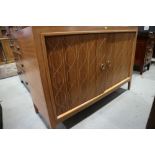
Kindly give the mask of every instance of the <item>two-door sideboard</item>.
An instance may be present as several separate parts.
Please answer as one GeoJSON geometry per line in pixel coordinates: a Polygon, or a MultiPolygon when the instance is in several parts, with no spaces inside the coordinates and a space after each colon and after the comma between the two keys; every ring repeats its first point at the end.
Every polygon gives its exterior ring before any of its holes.
{"type": "Polygon", "coordinates": [[[29,90],[31,94],[36,112],[39,112],[46,122],[51,128],[55,128],[59,122],[61,122],[96,102],[117,89],[123,84],[128,82],[128,88],[130,88],[135,52],[137,33],[137,27],[114,27],[98,26],[92,27],[84,26],[80,27],[76,26],[70,26],[66,27],[62,26],[58,27],[52,26],[47,27],[24,27],[11,32],[12,40],[12,47],[15,51],[16,55],[16,61],[20,76],[29,90]]]}

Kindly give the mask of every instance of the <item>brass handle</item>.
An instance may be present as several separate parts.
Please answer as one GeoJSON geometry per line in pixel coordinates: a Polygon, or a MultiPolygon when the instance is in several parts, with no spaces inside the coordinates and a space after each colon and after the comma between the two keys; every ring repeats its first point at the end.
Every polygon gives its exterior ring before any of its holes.
{"type": "Polygon", "coordinates": [[[108,60],[106,63],[109,69],[110,67],[111,69],[111,61],[108,60]]]}
{"type": "Polygon", "coordinates": [[[106,66],[104,65],[106,64],[101,64],[101,70],[104,71],[106,66]]]}

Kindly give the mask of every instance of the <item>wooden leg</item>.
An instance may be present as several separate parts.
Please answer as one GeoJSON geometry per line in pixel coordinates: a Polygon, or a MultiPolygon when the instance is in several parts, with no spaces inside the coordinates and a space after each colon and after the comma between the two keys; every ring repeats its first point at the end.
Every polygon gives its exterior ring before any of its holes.
{"type": "Polygon", "coordinates": [[[34,103],[34,108],[36,113],[39,113],[38,109],[35,105],[34,103]]]}
{"type": "Polygon", "coordinates": [[[131,86],[131,81],[129,81],[128,84],[128,90],[130,90],[131,86]]]}

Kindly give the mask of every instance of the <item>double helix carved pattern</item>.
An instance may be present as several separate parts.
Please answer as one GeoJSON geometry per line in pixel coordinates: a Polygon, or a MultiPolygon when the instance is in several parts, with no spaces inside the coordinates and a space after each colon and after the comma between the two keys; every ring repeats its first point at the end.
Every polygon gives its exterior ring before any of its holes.
{"type": "Polygon", "coordinates": [[[74,35],[64,36],[46,37],[46,43],[47,49],[48,61],[50,68],[50,73],[54,96],[57,115],[59,115],[85,102],[102,93],[113,84],[115,84],[128,76],[128,72],[130,64],[130,59],[126,60],[126,56],[131,58],[131,54],[132,42],[132,36],[131,39],[131,43],[127,40],[131,37],[127,34],[121,35],[117,34],[114,38],[110,35],[102,34],[88,34],[84,35],[74,35]],[[101,70],[101,64],[105,64],[109,58],[112,63],[109,69],[105,71],[101,70]],[[105,81],[109,79],[107,83],[105,81]]]}
{"type": "Polygon", "coordinates": [[[96,44],[95,35],[77,35],[73,36],[67,36],[47,38],[46,40],[48,55],[50,66],[50,70],[52,82],[53,91],[55,99],[56,106],[57,112],[58,115],[90,99],[90,97],[89,93],[93,95],[90,95],[93,97],[96,90],[90,89],[88,88],[91,87],[92,82],[95,86],[96,82],[96,78],[95,74],[96,70],[96,54],[95,50],[96,48],[96,44]],[[91,90],[91,92],[88,91],[91,90]]]}

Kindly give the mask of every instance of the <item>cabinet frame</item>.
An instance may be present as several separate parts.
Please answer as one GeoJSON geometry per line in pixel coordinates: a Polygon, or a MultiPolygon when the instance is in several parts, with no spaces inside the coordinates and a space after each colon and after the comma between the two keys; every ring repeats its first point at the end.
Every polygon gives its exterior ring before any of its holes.
{"type": "Polygon", "coordinates": [[[31,94],[36,112],[40,114],[45,122],[49,128],[56,128],[57,124],[61,122],[96,102],[117,89],[122,85],[128,81],[128,90],[130,87],[132,76],[132,71],[135,52],[137,33],[137,27],[130,27],[124,26],[120,27],[110,26],[56,26],[35,26],[33,27],[25,27],[15,32],[11,32],[17,37],[15,37],[20,44],[23,57],[23,61],[26,81],[28,80],[30,92],[31,94]],[[61,114],[57,116],[53,92],[50,75],[50,70],[48,62],[48,57],[46,47],[45,38],[49,36],[59,36],[63,35],[68,36],[66,35],[95,34],[106,34],[127,33],[134,33],[135,37],[133,40],[134,45],[133,46],[131,60],[130,65],[129,76],[111,87],[107,89],[102,93],[76,107],[61,114]]]}
{"type": "MultiPolygon", "coordinates": [[[[49,90],[48,95],[49,104],[48,105],[46,105],[50,107],[47,109],[51,109],[49,112],[49,116],[50,114],[53,119],[52,124],[53,124],[52,127],[56,127],[56,125],[60,122],[61,122],[75,114],[93,104],[109,94],[117,89],[125,83],[129,82],[128,83],[128,89],[130,89],[131,82],[132,78],[132,73],[133,63],[135,54],[134,50],[135,51],[136,44],[137,32],[136,32],[134,40],[133,50],[131,58],[130,66],[129,77],[128,77],[120,82],[109,88],[99,95],[76,107],[58,116],[56,114],[56,109],[54,104],[54,100],[52,88],[48,62],[46,47],[45,42],[45,37],[49,36],[53,36],[68,35],[79,34],[100,33],[104,33],[106,32],[102,32],[94,31],[89,32],[85,31],[87,32],[72,32],[68,33],[64,32],[40,32],[38,41],[42,44],[41,45],[42,50],[40,50],[41,54],[39,57],[42,55],[43,60],[41,61],[44,62],[45,67],[46,77],[47,82],[45,87],[46,87],[47,90],[47,85],[49,90]]],[[[125,32],[135,32],[135,28],[134,30],[121,31],[122,33],[125,32]]],[[[116,33],[120,31],[113,31],[115,32],[110,31],[108,32],[111,33],[116,33]]]]}

